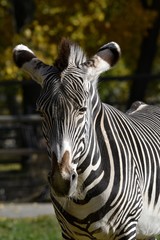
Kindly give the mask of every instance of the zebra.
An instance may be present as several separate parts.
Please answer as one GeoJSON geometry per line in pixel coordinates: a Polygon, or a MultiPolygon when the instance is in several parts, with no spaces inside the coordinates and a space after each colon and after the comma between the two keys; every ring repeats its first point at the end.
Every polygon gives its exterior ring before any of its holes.
{"type": "Polygon", "coordinates": [[[116,42],[111,42],[101,47],[93,57],[88,58],[79,45],[67,39],[63,39],[60,44],[58,56],[53,65],[47,65],[37,58],[33,51],[21,44],[16,46],[13,51],[13,58],[16,65],[27,73],[42,86],[41,93],[37,101],[37,109],[42,117],[42,128],[47,145],[48,155],[51,162],[51,170],[48,175],[48,180],[50,188],[50,194],[57,218],[61,227],[62,238],[68,240],[89,240],[124,239],[128,240],[135,239],[145,239],[160,234],[160,118],[160,108],[140,102],[135,102],[129,110],[125,113],[101,101],[98,93],[97,84],[99,75],[113,67],[119,60],[121,53],[120,46],[116,42]]]}

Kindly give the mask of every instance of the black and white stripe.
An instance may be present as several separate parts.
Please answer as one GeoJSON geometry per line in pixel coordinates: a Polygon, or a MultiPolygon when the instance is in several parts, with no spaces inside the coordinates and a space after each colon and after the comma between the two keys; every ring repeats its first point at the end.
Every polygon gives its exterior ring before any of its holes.
{"type": "Polygon", "coordinates": [[[140,102],[135,103],[127,113],[123,113],[111,106],[101,102],[98,94],[96,85],[98,75],[105,70],[107,70],[118,61],[120,50],[117,44],[112,43],[104,45],[92,58],[87,60],[82,50],[74,44],[66,40],[63,40],[59,56],[56,61],[54,66],[50,66],[44,65],[30,50],[25,62],[26,46],[22,55],[23,47],[14,48],[14,59],[18,66],[27,71],[42,85],[42,92],[37,102],[38,110],[43,114],[43,131],[47,142],[49,155],[52,165],[53,179],[57,176],[57,180],[62,181],[63,187],[59,184],[61,191],[55,190],[50,179],[51,189],[51,197],[58,220],[61,226],[63,239],[78,240],[86,240],[93,239],[97,240],[112,239],[125,239],[129,240],[137,238],[146,238],[156,234],[160,234],[160,108],[155,106],[150,106],[140,102]],[[66,169],[68,166],[72,166],[76,174],[71,174],[72,180],[67,178],[69,170],[64,170],[65,176],[68,182],[64,182],[58,169],[66,161],[60,162],[65,156],[64,150],[69,154],[70,158],[66,158],[70,165],[66,165],[66,169]],[[65,187],[69,183],[72,190],[72,182],[76,187],[73,191],[65,192],[65,187]],[[72,177],[77,178],[75,183],[72,177]],[[57,191],[61,195],[56,194],[57,191]],[[23,55],[22,59],[19,57],[23,55]]]}

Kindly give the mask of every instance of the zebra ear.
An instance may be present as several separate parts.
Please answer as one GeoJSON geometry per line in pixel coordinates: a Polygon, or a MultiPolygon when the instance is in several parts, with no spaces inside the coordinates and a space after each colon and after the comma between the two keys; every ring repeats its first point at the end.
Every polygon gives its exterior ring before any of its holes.
{"type": "Polygon", "coordinates": [[[110,42],[110,43],[103,45],[94,56],[85,63],[83,64],[86,65],[88,67],[89,73],[89,74],[98,75],[105,71],[109,70],[112,67],[116,64],[119,59],[121,52],[120,48],[118,44],[114,42],[110,42]]]}
{"type": "Polygon", "coordinates": [[[13,59],[16,65],[23,70],[29,74],[33,79],[34,80],[40,84],[44,83],[43,82],[43,76],[44,68],[49,67],[49,66],[45,64],[36,57],[35,55],[27,46],[20,44],[21,45],[17,45],[13,50],[13,59]]]}

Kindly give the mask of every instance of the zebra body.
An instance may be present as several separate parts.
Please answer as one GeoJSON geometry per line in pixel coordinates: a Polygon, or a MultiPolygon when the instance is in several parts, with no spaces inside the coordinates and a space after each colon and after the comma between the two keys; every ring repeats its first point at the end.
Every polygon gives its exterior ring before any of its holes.
{"type": "Polygon", "coordinates": [[[19,67],[30,73],[32,77],[42,85],[42,91],[37,103],[38,110],[43,114],[43,130],[47,143],[49,157],[51,161],[51,171],[48,178],[51,189],[51,197],[55,210],[57,218],[61,226],[63,239],[87,240],[126,239],[145,238],[160,233],[160,149],[159,145],[160,135],[160,107],[150,106],[140,102],[136,102],[127,113],[123,113],[113,107],[101,102],[97,90],[96,83],[99,74],[108,69],[116,63],[121,52],[117,44],[110,43],[100,48],[96,55],[88,60],[80,48],[67,40],[63,40],[59,56],[55,63],[54,67],[43,64],[28,48],[21,45],[14,49],[14,60],[19,67]]]}
{"type": "MultiPolygon", "coordinates": [[[[160,234],[160,197],[154,193],[155,189],[154,185],[157,180],[156,188],[159,193],[159,182],[160,171],[153,175],[143,170],[142,166],[145,165],[146,159],[155,168],[158,164],[160,157],[160,149],[155,148],[155,142],[159,143],[160,134],[155,133],[155,125],[159,128],[158,122],[160,117],[160,108],[153,106],[149,106],[141,103],[138,110],[125,114],[108,105],[104,105],[105,117],[108,123],[108,132],[110,132],[110,136],[106,135],[107,133],[98,131],[99,138],[106,139],[105,145],[107,153],[104,157],[103,161],[107,161],[108,166],[105,167],[113,170],[117,177],[117,191],[115,191],[115,183],[113,181],[115,177],[110,171],[108,177],[101,173],[99,177],[98,181],[106,182],[107,187],[97,197],[97,193],[91,193],[91,198],[89,202],[86,193],[90,189],[94,190],[91,182],[86,183],[87,191],[78,189],[75,198],[77,201],[68,200],[61,198],[55,199],[52,195],[52,199],[55,204],[58,218],[63,224],[63,228],[65,222],[62,218],[69,219],[66,223],[65,230],[72,229],[73,234],[71,238],[76,239],[112,239],[114,233],[120,229],[129,225],[128,220],[132,226],[138,221],[137,228],[137,234],[139,238],[142,238],[156,234],[160,234]],[[110,189],[114,189],[114,194],[110,196],[111,192],[110,189]],[[115,143],[119,152],[115,153],[115,143]],[[154,121],[153,127],[149,124],[154,121]],[[137,162],[143,161],[140,166],[137,162]],[[78,232],[81,236],[76,238],[78,232]],[[94,219],[92,224],[89,219],[94,219]],[[120,218],[124,221],[116,221],[120,218]],[[153,176],[155,181],[151,182],[153,176]],[[145,151],[149,151],[147,156],[145,151]],[[116,163],[112,159],[117,159],[116,163]],[[109,158],[105,158],[108,154],[109,158]],[[81,229],[77,228],[81,225],[81,229]]],[[[94,164],[91,169],[94,171],[99,167],[94,164]]],[[[86,157],[82,160],[82,164],[86,161],[86,157]]],[[[105,119],[101,119],[105,125],[105,119]]],[[[95,188],[99,187],[95,184],[95,188]]],[[[103,151],[101,155],[103,156],[103,151]]]]}

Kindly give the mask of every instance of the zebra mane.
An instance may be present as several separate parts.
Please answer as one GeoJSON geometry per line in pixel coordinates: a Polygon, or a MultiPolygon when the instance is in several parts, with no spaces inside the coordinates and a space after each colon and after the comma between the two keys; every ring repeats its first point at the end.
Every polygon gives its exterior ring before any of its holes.
{"type": "Polygon", "coordinates": [[[54,66],[58,68],[61,72],[68,67],[69,64],[72,63],[75,65],[78,65],[86,61],[86,57],[82,49],[75,43],[69,40],[70,39],[63,38],[60,44],[58,57],[57,58],[55,61],[54,66]]]}

